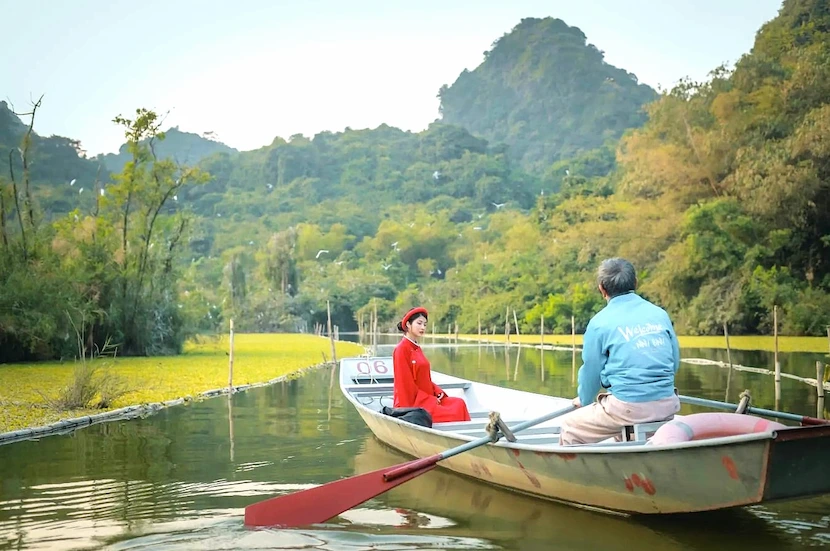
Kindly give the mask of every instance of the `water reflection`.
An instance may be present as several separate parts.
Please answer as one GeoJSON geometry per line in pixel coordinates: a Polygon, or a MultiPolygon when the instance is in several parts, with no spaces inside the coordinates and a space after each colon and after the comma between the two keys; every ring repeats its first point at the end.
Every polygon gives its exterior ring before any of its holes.
{"type": "MultiPolygon", "coordinates": [[[[555,503],[551,503],[479,483],[474,480],[443,470],[434,470],[378,497],[388,507],[446,516],[454,519],[465,532],[478,534],[509,549],[518,537],[526,548],[541,549],[547,544],[554,549],[602,549],[606,551],[625,551],[636,541],[636,549],[657,549],[664,551],[687,549],[762,549],[766,550],[791,549],[787,534],[773,524],[766,522],[750,510],[740,510],[701,515],[697,518],[688,516],[672,518],[637,520],[591,512],[555,503]]],[[[356,473],[366,472],[405,461],[406,457],[388,448],[374,438],[368,438],[360,454],[355,459],[356,473]]]]}
{"type": "MultiPolygon", "coordinates": [[[[487,486],[442,470],[431,471],[314,529],[249,531],[242,527],[243,508],[250,503],[405,460],[376,442],[336,386],[334,369],[321,369],[300,379],[166,410],[146,419],[98,425],[64,436],[0,446],[0,549],[367,549],[597,549],[622,549],[622,545],[659,550],[805,549],[830,545],[830,499],[823,498],[712,515],[638,520],[613,517],[546,502],[487,486]]],[[[572,353],[487,346],[426,349],[435,369],[494,384],[557,395],[574,395],[572,353]]],[[[684,364],[677,384],[684,393],[723,400],[728,380],[735,400],[739,391],[751,387],[756,406],[769,407],[774,399],[772,378],[757,374],[684,364]]],[[[784,380],[782,399],[787,409],[808,415],[815,406],[815,388],[784,380]]],[[[745,365],[764,365],[739,352],[733,352],[733,361],[745,365]]],[[[799,362],[782,354],[782,362],[790,368],[799,362]]]]}

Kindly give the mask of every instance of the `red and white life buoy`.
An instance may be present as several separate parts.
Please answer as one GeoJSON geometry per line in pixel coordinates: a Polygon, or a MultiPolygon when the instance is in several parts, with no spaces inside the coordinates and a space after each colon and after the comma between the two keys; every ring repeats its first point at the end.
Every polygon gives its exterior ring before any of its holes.
{"type": "Polygon", "coordinates": [[[681,416],[677,416],[671,421],[660,427],[649,440],[650,444],[656,445],[667,444],[722,437],[767,432],[786,428],[785,425],[752,415],[732,413],[708,412],[681,416]]]}

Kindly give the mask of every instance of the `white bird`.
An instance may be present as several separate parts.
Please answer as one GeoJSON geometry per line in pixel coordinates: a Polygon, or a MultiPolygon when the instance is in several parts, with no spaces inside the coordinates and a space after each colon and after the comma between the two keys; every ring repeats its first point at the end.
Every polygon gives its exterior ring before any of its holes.
{"type": "Polygon", "coordinates": [[[103,188],[99,190],[100,196],[102,196],[102,198],[105,194],[105,190],[103,188]]]}
{"type": "Polygon", "coordinates": [[[568,175],[569,175],[569,169],[565,169],[565,174],[568,175]]]}
{"type": "Polygon", "coordinates": [[[437,180],[440,178],[441,174],[437,169],[435,172],[434,170],[433,177],[436,181],[437,180]]]}
{"type": "Polygon", "coordinates": [[[319,249],[315,257],[317,259],[319,258],[321,254],[328,253],[330,251],[321,249],[320,251],[319,249]]]}
{"type": "Polygon", "coordinates": [[[270,191],[270,189],[273,189],[273,185],[269,183],[268,185],[267,183],[267,187],[270,191]]]}
{"type": "Polygon", "coordinates": [[[173,198],[174,201],[178,201],[178,196],[176,195],[174,195],[173,198]]]}
{"type": "Polygon", "coordinates": [[[68,185],[73,186],[76,181],[77,180],[73,178],[68,185]]]}
{"type": "Polygon", "coordinates": [[[390,264],[381,264],[384,270],[388,270],[392,265],[390,264]]]}
{"type": "Polygon", "coordinates": [[[494,202],[492,204],[498,209],[502,208],[507,203],[502,203],[498,204],[494,202]]]}
{"type": "Polygon", "coordinates": [[[415,226],[413,225],[416,223],[413,222],[409,224],[410,229],[411,228],[415,226]]]}
{"type": "Polygon", "coordinates": [[[83,192],[84,188],[82,187],[80,188],[78,193],[81,194],[83,192]]]}
{"type": "Polygon", "coordinates": [[[391,248],[392,248],[397,251],[398,249],[398,243],[397,241],[391,244],[391,248]]]}
{"type": "Polygon", "coordinates": [[[476,226],[472,229],[477,230],[482,230],[482,227],[478,226],[476,226]]]}
{"type": "Polygon", "coordinates": [[[344,261],[336,261],[335,264],[338,265],[342,265],[344,261]]]}

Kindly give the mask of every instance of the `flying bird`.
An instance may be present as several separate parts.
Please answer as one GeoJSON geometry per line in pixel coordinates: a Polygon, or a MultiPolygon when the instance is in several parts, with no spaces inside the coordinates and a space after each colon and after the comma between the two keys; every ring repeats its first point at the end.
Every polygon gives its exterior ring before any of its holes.
{"type": "Polygon", "coordinates": [[[319,259],[320,255],[325,253],[329,253],[329,251],[327,250],[321,249],[320,251],[319,249],[315,257],[317,259],[319,259]]]}
{"type": "Polygon", "coordinates": [[[384,270],[388,270],[392,265],[390,264],[381,264],[384,270]]]}
{"type": "Polygon", "coordinates": [[[68,185],[73,186],[76,181],[77,180],[73,178],[68,185]]]}
{"type": "Polygon", "coordinates": [[[507,203],[500,203],[498,204],[494,202],[492,204],[498,209],[502,208],[507,203]]]}

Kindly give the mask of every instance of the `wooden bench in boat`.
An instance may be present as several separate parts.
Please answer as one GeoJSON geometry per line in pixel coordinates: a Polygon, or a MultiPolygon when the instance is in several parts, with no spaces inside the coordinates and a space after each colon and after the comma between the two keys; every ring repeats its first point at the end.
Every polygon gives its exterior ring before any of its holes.
{"type": "MultiPolygon", "coordinates": [[[[541,444],[558,442],[561,428],[557,426],[540,427],[530,427],[516,434],[517,440],[523,443],[541,444]]],[[[433,425],[434,429],[462,434],[469,436],[482,437],[487,435],[486,429],[488,422],[472,420],[465,422],[459,422],[437,423],[433,425]]],[[[622,430],[622,442],[644,442],[655,433],[657,429],[670,420],[624,426],[622,430]]],[[[471,417],[486,417],[490,414],[486,412],[475,412],[475,415],[471,413],[471,417]]],[[[521,421],[510,424],[517,424],[521,421]]]]}
{"type": "Polygon", "coordinates": [[[663,425],[671,421],[671,419],[667,420],[624,426],[622,430],[622,437],[623,441],[645,441],[650,437],[663,425]]]}
{"type": "MultiPolygon", "coordinates": [[[[391,396],[393,392],[394,386],[392,383],[378,384],[359,384],[347,385],[342,388],[356,396],[391,396]]],[[[468,382],[460,382],[458,383],[448,383],[440,385],[443,390],[458,389],[463,389],[465,390],[472,385],[468,382]]]]}

